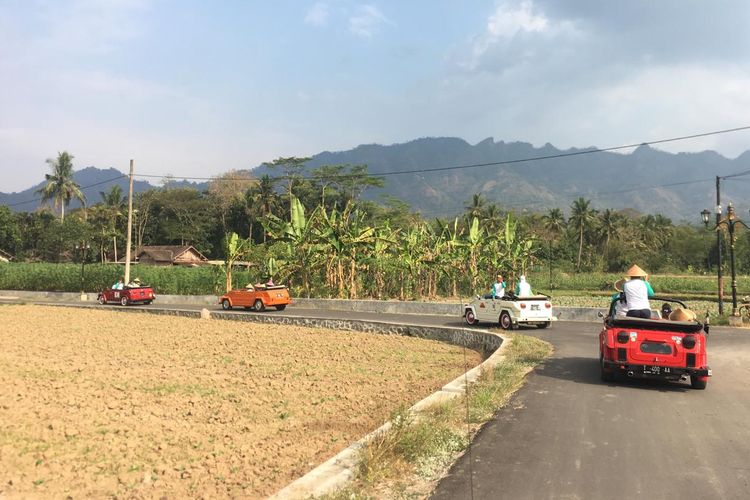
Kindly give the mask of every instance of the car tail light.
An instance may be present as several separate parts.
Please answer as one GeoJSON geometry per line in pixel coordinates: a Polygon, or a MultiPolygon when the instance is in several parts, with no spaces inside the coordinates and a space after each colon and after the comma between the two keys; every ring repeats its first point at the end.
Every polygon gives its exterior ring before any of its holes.
{"type": "Polygon", "coordinates": [[[527,303],[522,303],[524,302],[520,303],[520,307],[521,309],[525,309],[527,305],[525,304],[527,303]]]}
{"type": "Polygon", "coordinates": [[[686,356],[686,366],[689,367],[695,367],[696,357],[695,353],[688,353],[686,356]]]}
{"type": "Polygon", "coordinates": [[[692,335],[687,335],[682,339],[682,343],[685,349],[692,349],[695,347],[696,343],[696,337],[692,335]]]}
{"type": "Polygon", "coordinates": [[[617,333],[617,341],[622,344],[623,344],[627,343],[629,339],[629,333],[625,331],[621,331],[617,333]]]}
{"type": "Polygon", "coordinates": [[[551,309],[551,304],[550,302],[546,302],[545,304],[545,308],[549,309],[550,307],[551,309]]]}

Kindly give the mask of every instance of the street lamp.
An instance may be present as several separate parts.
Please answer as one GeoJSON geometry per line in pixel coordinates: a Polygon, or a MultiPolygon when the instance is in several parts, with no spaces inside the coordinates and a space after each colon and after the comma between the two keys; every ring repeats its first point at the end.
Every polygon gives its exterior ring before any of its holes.
{"type": "Polygon", "coordinates": [[[730,248],[730,262],[732,298],[732,316],[739,316],[737,305],[736,283],[735,262],[734,250],[735,248],[735,226],[738,224],[750,229],[743,221],[736,216],[733,205],[730,202],[727,207],[727,211],[726,216],[717,223],[715,230],[726,228],[729,234],[730,248]]]}
{"type": "MultiPolygon", "coordinates": [[[[700,213],[701,217],[706,229],[708,229],[709,218],[710,218],[711,213],[709,210],[705,209],[700,213]]],[[[707,261],[707,271],[711,272],[710,271],[711,264],[710,257],[710,249],[709,247],[706,251],[707,261]]]]}
{"type": "Polygon", "coordinates": [[[85,241],[75,245],[75,249],[81,252],[81,273],[80,278],[81,288],[81,297],[83,301],[85,295],[84,286],[84,273],[85,269],[86,253],[89,248],[90,250],[90,244],[85,241]]]}

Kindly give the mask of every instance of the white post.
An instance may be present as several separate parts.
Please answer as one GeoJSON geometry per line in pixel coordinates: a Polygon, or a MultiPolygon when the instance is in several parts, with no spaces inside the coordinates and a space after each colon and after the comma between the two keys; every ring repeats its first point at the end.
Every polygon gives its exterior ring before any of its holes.
{"type": "Polygon", "coordinates": [[[130,159],[129,185],[128,208],[127,239],[126,237],[126,255],[124,283],[126,284],[130,282],[130,272],[131,250],[132,219],[132,208],[133,186],[133,174],[134,160],[130,159]]]}

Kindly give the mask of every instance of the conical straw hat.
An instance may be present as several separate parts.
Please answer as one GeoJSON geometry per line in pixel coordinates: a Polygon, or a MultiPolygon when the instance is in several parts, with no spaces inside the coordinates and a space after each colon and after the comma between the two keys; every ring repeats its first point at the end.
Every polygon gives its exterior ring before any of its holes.
{"type": "Polygon", "coordinates": [[[675,308],[669,316],[669,320],[676,321],[694,321],[696,318],[696,314],[694,311],[681,308],[675,308]]]}
{"type": "Polygon", "coordinates": [[[640,277],[647,278],[648,274],[642,269],[637,265],[634,264],[627,272],[626,275],[628,277],[640,277]]]}

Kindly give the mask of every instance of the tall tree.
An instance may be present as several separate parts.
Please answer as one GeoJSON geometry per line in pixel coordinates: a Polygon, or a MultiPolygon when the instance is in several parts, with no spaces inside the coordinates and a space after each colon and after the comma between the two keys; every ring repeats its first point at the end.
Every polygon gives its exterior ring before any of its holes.
{"type": "Polygon", "coordinates": [[[42,203],[47,202],[53,199],[55,208],[60,207],[61,213],[61,221],[64,221],[65,208],[74,196],[85,205],[86,200],[81,190],[79,185],[74,182],[72,178],[73,173],[72,156],[66,151],[59,153],[56,159],[47,159],[45,163],[49,164],[52,170],[52,174],[45,174],[46,184],[35,192],[42,195],[42,203]]]}
{"type": "Polygon", "coordinates": [[[306,164],[312,158],[308,157],[299,158],[297,157],[280,157],[270,162],[263,163],[269,168],[274,169],[279,168],[283,170],[285,179],[287,180],[287,196],[289,197],[289,201],[290,213],[294,202],[293,199],[293,189],[296,180],[297,184],[302,178],[302,174],[306,164]]]}
{"type": "Polygon", "coordinates": [[[579,247],[577,263],[577,270],[580,271],[582,253],[584,237],[585,233],[591,228],[596,218],[596,210],[590,208],[591,200],[586,200],[582,197],[580,197],[571,204],[571,215],[568,222],[570,226],[574,228],[578,235],[579,243],[579,247]]]}

